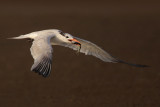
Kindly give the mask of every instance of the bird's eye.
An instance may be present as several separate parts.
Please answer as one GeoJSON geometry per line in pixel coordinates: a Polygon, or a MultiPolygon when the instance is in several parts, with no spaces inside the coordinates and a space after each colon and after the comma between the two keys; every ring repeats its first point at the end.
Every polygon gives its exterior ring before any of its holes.
{"type": "Polygon", "coordinates": [[[67,35],[66,38],[69,38],[67,35]]]}
{"type": "Polygon", "coordinates": [[[65,32],[64,34],[61,30],[60,33],[62,36],[65,36],[65,32]]]}

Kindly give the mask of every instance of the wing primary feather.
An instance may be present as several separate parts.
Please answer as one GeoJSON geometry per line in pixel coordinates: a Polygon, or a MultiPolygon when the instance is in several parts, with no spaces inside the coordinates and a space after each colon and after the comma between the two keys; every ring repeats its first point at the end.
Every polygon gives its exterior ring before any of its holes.
{"type": "Polygon", "coordinates": [[[47,77],[50,71],[50,64],[51,66],[49,59],[48,60],[48,61],[45,72],[43,74],[44,77],[47,77]]]}
{"type": "Polygon", "coordinates": [[[35,67],[36,71],[36,73],[41,71],[41,70],[43,66],[42,62],[45,60],[43,58],[41,62],[38,62],[40,63],[36,66],[38,67],[35,67]]]}
{"type": "Polygon", "coordinates": [[[50,59],[46,58],[46,63],[44,71],[42,75],[44,76],[42,77],[47,77],[47,75],[46,75],[48,71],[49,60],[50,59]]]}
{"type": "Polygon", "coordinates": [[[39,62],[39,67],[37,67],[37,69],[36,73],[40,71],[42,69],[43,65],[40,63],[39,62]]]}
{"type": "Polygon", "coordinates": [[[41,75],[42,75],[44,67],[45,67],[45,59],[43,58],[44,59],[40,62],[42,66],[39,71],[38,74],[41,75]]]}
{"type": "Polygon", "coordinates": [[[43,57],[41,61],[36,65],[35,64],[35,68],[34,66],[32,70],[33,71],[36,73],[38,73],[38,74],[43,76],[44,77],[48,77],[51,71],[51,66],[52,60],[50,59],[51,58],[43,57]]]}
{"type": "Polygon", "coordinates": [[[46,65],[45,69],[43,73],[44,76],[45,74],[48,70],[48,62],[49,64],[48,59],[46,59],[46,65]]]}
{"type": "Polygon", "coordinates": [[[45,75],[48,76],[49,76],[49,75],[51,71],[52,61],[50,60],[48,72],[47,71],[45,75]]]}
{"type": "Polygon", "coordinates": [[[38,73],[42,67],[42,64],[40,63],[31,70],[34,71],[36,73],[38,73]]]}
{"type": "Polygon", "coordinates": [[[135,64],[126,62],[121,60],[117,60],[118,63],[128,64],[129,65],[137,67],[151,67],[147,65],[135,64]]]}
{"type": "Polygon", "coordinates": [[[53,60],[49,59],[49,68],[47,74],[46,72],[46,76],[49,76],[51,72],[52,66],[52,61],[53,60]]]}
{"type": "Polygon", "coordinates": [[[42,72],[40,73],[44,78],[44,75],[43,75],[46,71],[48,62],[46,56],[44,61],[43,65],[44,63],[42,70],[42,72]]]}

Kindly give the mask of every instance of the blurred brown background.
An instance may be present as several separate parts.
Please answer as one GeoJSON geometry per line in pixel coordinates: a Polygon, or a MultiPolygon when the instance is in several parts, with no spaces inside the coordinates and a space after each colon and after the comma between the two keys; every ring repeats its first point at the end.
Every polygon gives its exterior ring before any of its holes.
{"type": "Polygon", "coordinates": [[[160,107],[160,72],[159,68],[160,60],[160,4],[155,1],[129,1],[131,2],[123,1],[77,1],[71,0],[73,1],[32,1],[22,0],[20,1],[0,1],[0,62],[0,107],[160,107]],[[53,68],[52,72],[49,78],[44,78],[30,71],[33,61],[29,48],[32,45],[24,40],[7,40],[6,38],[17,36],[35,31],[47,29],[52,29],[55,28],[81,38],[94,42],[114,56],[129,62],[151,65],[151,68],[138,68],[120,64],[105,63],[96,58],[82,54],[77,56],[74,51],[68,48],[57,46],[54,47],[53,68]]]}

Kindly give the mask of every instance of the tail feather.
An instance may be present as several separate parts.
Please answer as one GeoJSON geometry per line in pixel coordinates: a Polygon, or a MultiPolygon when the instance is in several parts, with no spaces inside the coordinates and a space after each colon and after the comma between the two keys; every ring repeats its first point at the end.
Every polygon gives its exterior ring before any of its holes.
{"type": "Polygon", "coordinates": [[[6,39],[23,39],[28,38],[28,37],[24,35],[20,35],[22,36],[8,38],[6,39]]]}

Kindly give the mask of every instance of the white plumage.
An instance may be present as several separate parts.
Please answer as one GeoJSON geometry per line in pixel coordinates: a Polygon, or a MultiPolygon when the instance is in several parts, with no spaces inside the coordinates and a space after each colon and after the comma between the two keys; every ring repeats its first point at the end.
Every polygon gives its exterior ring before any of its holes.
{"type": "Polygon", "coordinates": [[[9,38],[12,39],[31,39],[33,42],[31,48],[30,47],[31,55],[32,55],[34,59],[34,63],[31,69],[31,71],[38,73],[44,77],[48,77],[51,71],[52,57],[53,50],[51,45],[59,45],[71,48],[74,50],[78,50],[86,55],[92,55],[100,59],[105,62],[122,63],[123,63],[138,67],[148,67],[145,65],[141,65],[128,63],[121,60],[116,59],[113,57],[108,53],[93,43],[73,36],[67,33],[63,33],[61,30],[53,29],[49,29],[51,30],[47,30],[39,31],[31,33],[17,37],[9,38]]]}

